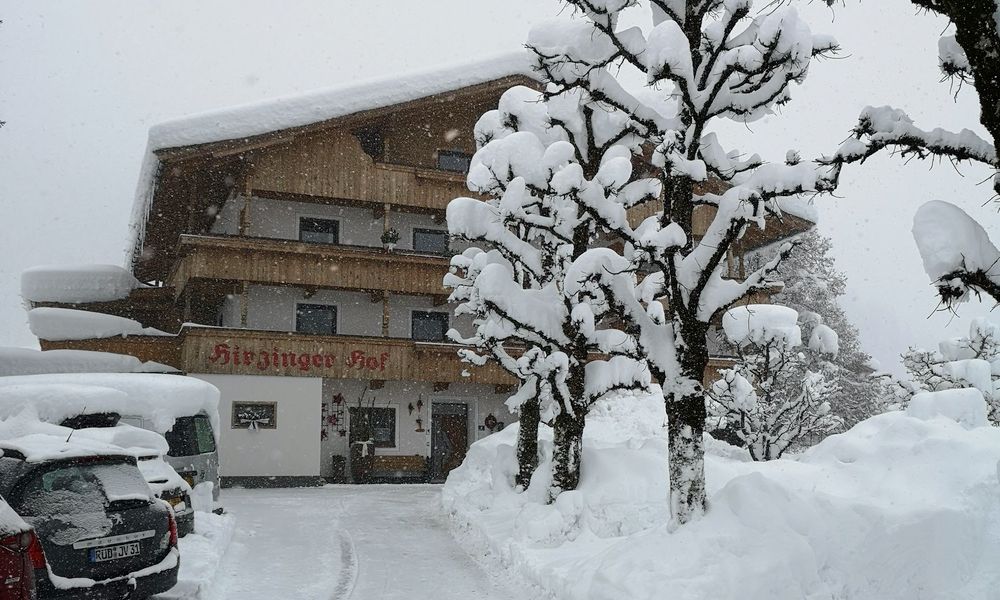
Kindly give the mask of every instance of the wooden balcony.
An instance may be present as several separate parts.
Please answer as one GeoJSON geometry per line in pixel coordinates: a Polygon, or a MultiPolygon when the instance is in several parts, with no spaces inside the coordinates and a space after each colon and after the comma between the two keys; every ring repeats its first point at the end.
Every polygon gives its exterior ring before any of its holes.
{"type": "Polygon", "coordinates": [[[386,250],[379,248],[305,243],[292,240],[227,236],[204,236],[181,235],[178,258],[167,282],[179,297],[191,281],[202,280],[244,282],[269,285],[294,285],[306,287],[353,290],[447,297],[448,291],[442,285],[443,276],[448,272],[449,259],[445,257],[386,250]]]}

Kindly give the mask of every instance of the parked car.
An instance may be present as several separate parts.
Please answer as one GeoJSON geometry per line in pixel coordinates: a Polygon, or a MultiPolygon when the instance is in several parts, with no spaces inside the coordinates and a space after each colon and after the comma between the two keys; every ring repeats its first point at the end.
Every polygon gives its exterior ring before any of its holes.
{"type": "Polygon", "coordinates": [[[33,564],[39,598],[81,598],[95,599],[146,598],[169,589],[176,584],[179,562],[177,526],[173,511],[167,503],[154,497],[137,465],[136,457],[119,448],[83,438],[77,440],[42,434],[30,435],[0,441],[0,492],[23,519],[35,529],[45,560],[43,567],[33,564]]]}
{"type": "MultiPolygon", "coordinates": [[[[176,472],[166,461],[164,456],[168,449],[168,444],[163,436],[155,432],[125,424],[115,424],[118,420],[116,415],[109,416],[101,414],[88,414],[66,420],[58,430],[65,432],[72,429],[77,432],[73,434],[77,439],[85,438],[122,448],[137,459],[137,464],[151,490],[155,496],[164,500],[174,508],[180,538],[194,531],[195,520],[194,511],[190,494],[191,490],[189,483],[176,472]],[[69,427],[90,424],[94,426],[95,422],[111,426],[69,427]]],[[[45,427],[54,427],[46,423],[45,427]]]]}
{"type": "Polygon", "coordinates": [[[36,408],[38,418],[46,422],[65,425],[76,429],[90,427],[105,427],[123,423],[156,432],[166,437],[169,446],[164,458],[192,487],[211,482],[214,507],[219,509],[219,460],[217,445],[219,430],[218,389],[205,381],[178,375],[126,373],[63,373],[0,378],[0,420],[18,414],[28,402],[36,408]]]}
{"type": "Polygon", "coordinates": [[[45,561],[41,546],[34,530],[0,497],[0,600],[32,600],[36,599],[35,578],[35,569],[45,569],[45,561]]]}

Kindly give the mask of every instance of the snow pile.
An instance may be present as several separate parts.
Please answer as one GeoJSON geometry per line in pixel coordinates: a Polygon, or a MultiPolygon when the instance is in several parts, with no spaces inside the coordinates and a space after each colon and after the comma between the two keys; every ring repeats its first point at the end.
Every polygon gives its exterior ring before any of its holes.
{"type": "Polygon", "coordinates": [[[793,458],[764,462],[751,462],[744,451],[706,437],[706,469],[711,511],[703,518],[672,532],[668,529],[666,503],[667,447],[660,425],[665,413],[656,403],[622,400],[611,414],[596,414],[588,420],[584,443],[583,477],[578,491],[563,493],[553,505],[545,505],[538,491],[548,470],[551,441],[542,441],[543,462],[526,493],[515,494],[510,483],[516,468],[514,449],[516,425],[472,445],[464,464],[450,475],[443,492],[444,507],[452,516],[459,540],[478,551],[486,551],[514,575],[562,600],[675,599],[793,600],[953,598],[994,599],[1000,580],[1000,487],[996,468],[1000,455],[1000,428],[967,426],[953,421],[967,417],[935,399],[934,406],[952,418],[894,412],[873,417],[793,458]]]}
{"type": "Polygon", "coordinates": [[[182,558],[177,583],[172,589],[156,596],[164,600],[210,600],[222,597],[214,585],[220,569],[220,563],[232,540],[236,522],[232,515],[218,515],[208,512],[195,511],[195,532],[178,539],[179,549],[182,558]]]}
{"type": "Polygon", "coordinates": [[[104,302],[127,298],[132,290],[144,286],[128,271],[116,265],[80,265],[78,266],[39,266],[26,269],[21,276],[21,294],[24,299],[31,302],[53,302],[76,303],[104,302]]]}
{"type": "Polygon", "coordinates": [[[150,361],[144,363],[133,356],[103,352],[76,350],[55,350],[41,351],[28,348],[0,347],[0,376],[29,375],[52,373],[95,373],[136,372],[176,372],[176,368],[150,361]]]}
{"type": "Polygon", "coordinates": [[[722,320],[724,330],[728,339],[736,344],[751,343],[758,345],[764,345],[770,342],[777,342],[790,347],[800,346],[801,342],[801,330],[797,323],[799,314],[793,309],[787,307],[775,305],[756,304],[732,308],[725,313],[722,320]]]}
{"type": "Polygon", "coordinates": [[[167,336],[171,334],[152,328],[145,328],[137,321],[122,317],[100,313],[70,309],[45,307],[28,310],[29,325],[31,332],[39,338],[45,340],[75,340],[134,335],[146,335],[167,336]]]}
{"type": "Polygon", "coordinates": [[[113,373],[109,374],[71,373],[7,377],[0,377],[0,419],[6,419],[27,410],[32,411],[40,420],[50,423],[59,423],[72,416],[105,412],[115,412],[121,415],[140,416],[150,421],[150,427],[158,433],[165,433],[171,429],[177,418],[204,412],[208,415],[217,438],[220,430],[218,411],[219,392],[216,387],[202,380],[178,375],[113,373]]]}

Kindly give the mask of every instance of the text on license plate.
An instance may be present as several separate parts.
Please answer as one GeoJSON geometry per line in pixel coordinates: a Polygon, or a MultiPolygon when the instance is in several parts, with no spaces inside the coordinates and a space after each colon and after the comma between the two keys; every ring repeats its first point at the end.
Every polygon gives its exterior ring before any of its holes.
{"type": "Polygon", "coordinates": [[[90,562],[100,562],[136,556],[140,554],[140,544],[136,542],[99,548],[94,548],[90,550],[90,562]]]}

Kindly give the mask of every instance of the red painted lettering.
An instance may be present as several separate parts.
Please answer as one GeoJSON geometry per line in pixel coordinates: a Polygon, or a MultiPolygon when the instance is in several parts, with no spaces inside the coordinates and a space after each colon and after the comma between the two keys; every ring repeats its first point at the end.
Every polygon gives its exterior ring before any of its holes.
{"type": "Polygon", "coordinates": [[[317,368],[323,368],[323,356],[320,354],[314,354],[312,357],[312,365],[317,368]]]}
{"type": "Polygon", "coordinates": [[[230,355],[229,344],[221,343],[215,345],[213,352],[209,359],[212,363],[217,363],[221,360],[221,365],[225,365],[229,363],[230,359],[230,355]]]}

